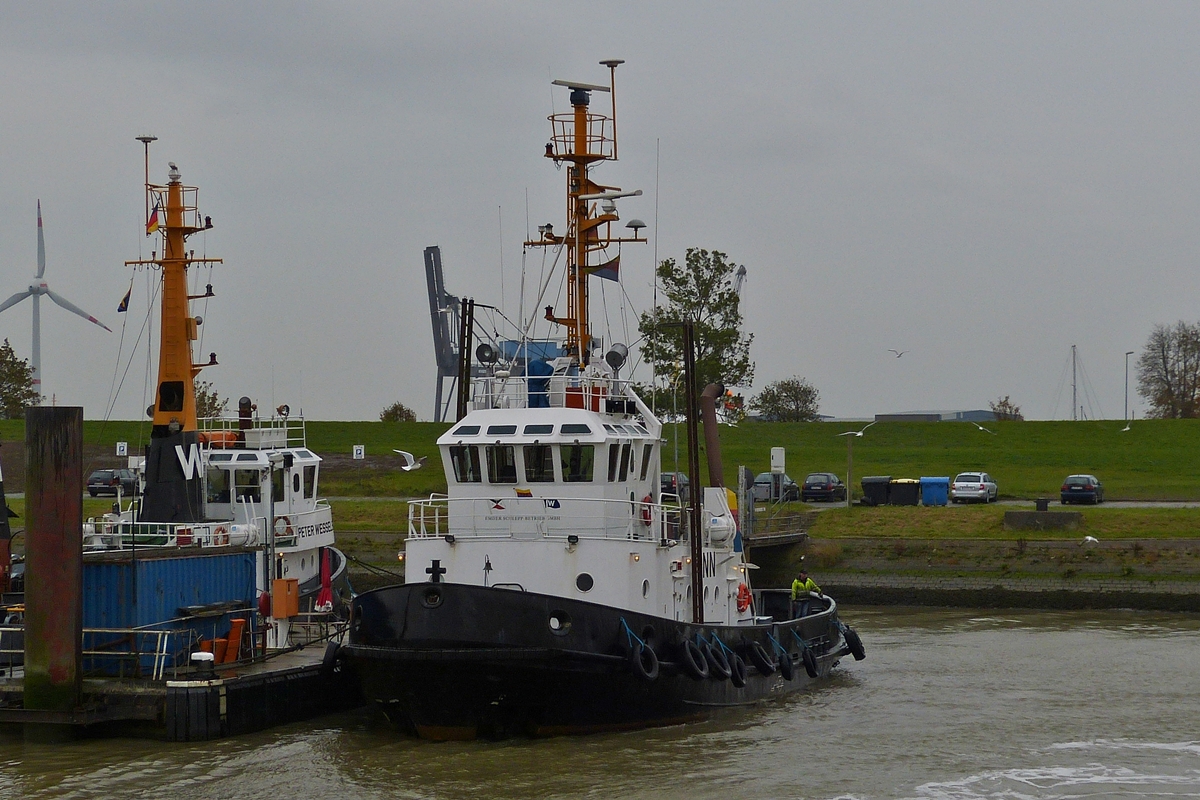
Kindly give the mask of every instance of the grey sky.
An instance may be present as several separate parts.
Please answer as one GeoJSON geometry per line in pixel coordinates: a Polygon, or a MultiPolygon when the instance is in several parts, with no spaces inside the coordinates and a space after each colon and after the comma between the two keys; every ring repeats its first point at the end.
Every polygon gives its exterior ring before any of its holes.
{"type": "MultiPolygon", "coordinates": [[[[681,258],[689,245],[722,250],[750,269],[743,305],[757,366],[755,386],[798,373],[821,389],[822,412],[854,417],[895,410],[978,408],[1006,393],[1032,417],[1070,416],[1070,388],[1061,383],[1070,345],[1077,344],[1095,393],[1089,413],[1121,417],[1125,350],[1140,350],[1153,323],[1198,318],[1196,148],[1200,7],[1193,4],[1034,3],[506,4],[378,3],[0,4],[0,131],[0,299],[25,287],[35,268],[35,201],[43,200],[50,286],[115,329],[111,336],[47,302],[43,304],[43,389],[61,404],[82,404],[89,419],[102,417],[114,374],[123,373],[147,303],[140,274],[130,315],[114,313],[131,277],[122,261],[144,255],[141,132],[153,133],[152,180],[164,181],[167,161],[175,161],[218,227],[192,245],[227,261],[213,272],[217,297],[205,310],[203,352],[216,351],[222,365],[202,373],[225,395],[302,408],[310,418],[371,418],[396,398],[430,418],[434,370],[422,264],[423,247],[441,244],[449,290],[497,303],[504,260],[504,308],[515,318],[528,197],[529,224],[563,223],[562,177],[542,156],[551,109],[567,110],[566,90],[550,90],[550,77],[605,83],[601,58],[625,58],[616,78],[621,161],[604,167],[601,180],[646,193],[621,204],[622,217],[655,220],[655,147],[659,141],[658,255],[681,258]]],[[[625,249],[622,277],[635,311],[649,305],[653,249],[625,249]]],[[[113,416],[133,419],[144,406],[145,346],[129,371],[113,416]]],[[[0,314],[0,334],[29,356],[29,302],[0,314]]],[[[608,316],[619,329],[621,295],[606,284],[608,316]]],[[[531,284],[542,265],[537,252],[527,259],[531,284]]]]}

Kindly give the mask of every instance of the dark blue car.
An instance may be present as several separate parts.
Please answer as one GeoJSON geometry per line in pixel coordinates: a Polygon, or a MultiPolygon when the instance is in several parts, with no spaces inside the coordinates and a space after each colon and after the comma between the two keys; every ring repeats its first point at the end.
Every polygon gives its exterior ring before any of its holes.
{"type": "Polygon", "coordinates": [[[1096,476],[1082,474],[1068,476],[1061,488],[1061,503],[1065,505],[1069,503],[1079,503],[1098,504],[1103,502],[1104,492],[1102,484],[1096,476]]]}

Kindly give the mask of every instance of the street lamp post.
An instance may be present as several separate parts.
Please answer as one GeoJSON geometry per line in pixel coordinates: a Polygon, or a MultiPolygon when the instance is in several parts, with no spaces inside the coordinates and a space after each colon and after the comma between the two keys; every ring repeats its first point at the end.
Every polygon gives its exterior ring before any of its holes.
{"type": "Polygon", "coordinates": [[[1133,351],[1126,351],[1125,356],[1125,413],[1124,417],[1126,422],[1128,423],[1129,417],[1128,400],[1129,368],[1129,356],[1135,352],[1133,351]]]}
{"type": "Polygon", "coordinates": [[[840,436],[848,436],[848,459],[846,489],[846,507],[851,508],[852,486],[852,447],[854,439],[862,437],[866,429],[875,424],[875,422],[871,422],[858,431],[849,431],[838,434],[840,436]]]}

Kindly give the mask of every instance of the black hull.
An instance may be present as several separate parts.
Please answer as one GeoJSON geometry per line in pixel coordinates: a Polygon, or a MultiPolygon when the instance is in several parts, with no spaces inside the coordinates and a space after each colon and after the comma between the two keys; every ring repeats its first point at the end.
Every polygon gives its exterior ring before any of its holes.
{"type": "Polygon", "coordinates": [[[806,646],[811,652],[810,668],[821,679],[849,652],[832,600],[825,610],[799,619],[752,626],[696,625],[563,598],[511,590],[451,584],[410,584],[379,589],[356,597],[352,609],[350,639],[344,650],[368,700],[374,701],[392,721],[421,737],[439,739],[583,733],[664,725],[699,719],[715,708],[746,705],[801,689],[811,681],[801,657],[806,646]],[[684,642],[720,641],[746,663],[744,687],[727,678],[697,678],[688,672],[684,642]],[[649,679],[632,661],[633,640],[627,630],[653,648],[660,663],[657,676],[649,679]],[[782,646],[794,666],[764,674],[752,660],[755,642],[778,663],[782,646]],[[551,617],[567,623],[552,631],[551,617]]]}

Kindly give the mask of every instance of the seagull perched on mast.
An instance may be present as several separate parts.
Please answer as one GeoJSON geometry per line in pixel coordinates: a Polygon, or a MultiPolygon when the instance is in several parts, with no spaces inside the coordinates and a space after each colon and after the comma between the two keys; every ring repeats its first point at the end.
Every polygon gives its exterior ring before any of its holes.
{"type": "Polygon", "coordinates": [[[909,352],[909,350],[903,350],[889,349],[887,351],[895,354],[896,358],[900,358],[905,353],[909,352]]]}
{"type": "Polygon", "coordinates": [[[401,469],[407,472],[419,469],[423,467],[427,461],[427,457],[423,456],[416,460],[411,453],[394,448],[394,452],[401,456],[402,462],[401,469]]]}
{"type": "Polygon", "coordinates": [[[874,421],[869,423],[858,431],[847,431],[836,435],[839,436],[847,436],[852,435],[858,437],[862,437],[866,429],[877,423],[874,421]]]}

